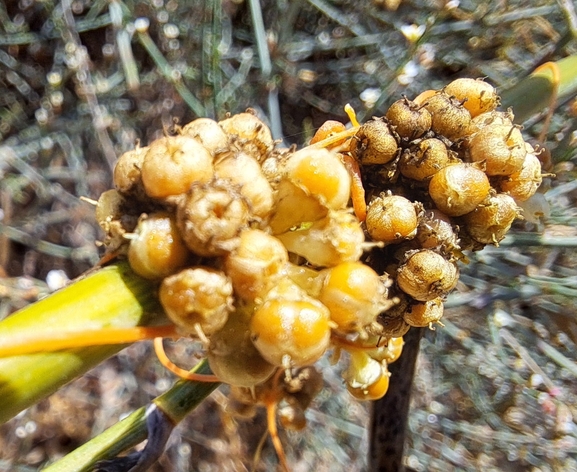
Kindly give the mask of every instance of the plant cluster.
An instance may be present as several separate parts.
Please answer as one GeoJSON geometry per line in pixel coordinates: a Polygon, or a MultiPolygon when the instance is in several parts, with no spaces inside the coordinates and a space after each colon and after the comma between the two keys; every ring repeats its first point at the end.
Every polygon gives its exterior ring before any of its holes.
{"type": "Polygon", "coordinates": [[[104,193],[97,204],[97,218],[106,233],[108,251],[126,256],[136,274],[159,282],[159,299],[167,315],[184,334],[198,337],[204,343],[210,367],[219,380],[231,385],[240,411],[257,402],[269,406],[285,399],[287,406],[282,412],[283,425],[301,428],[304,424],[304,411],[319,389],[319,373],[312,366],[331,347],[337,360],[345,350],[349,363],[343,374],[348,391],[360,400],[378,399],[386,393],[389,383],[388,364],[400,356],[403,336],[410,327],[433,326],[443,315],[443,299],[458,283],[457,261],[465,258],[462,251],[499,243],[520,213],[516,203],[530,198],[541,182],[541,168],[533,148],[525,143],[510,111],[495,111],[499,100],[493,88],[483,81],[461,78],[439,91],[427,91],[412,101],[404,97],[392,105],[385,116],[347,130],[341,122],[327,122],[314,136],[311,145],[301,150],[276,148],[268,127],[249,110],[219,122],[200,117],[171,135],[121,155],[114,172],[115,189],[104,193]]]}

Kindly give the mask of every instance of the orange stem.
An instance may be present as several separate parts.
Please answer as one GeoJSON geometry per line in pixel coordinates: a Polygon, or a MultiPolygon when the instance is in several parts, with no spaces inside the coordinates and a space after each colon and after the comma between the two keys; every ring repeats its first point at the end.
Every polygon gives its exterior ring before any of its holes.
{"type": "Polygon", "coordinates": [[[82,347],[105,345],[127,344],[160,336],[165,337],[180,337],[174,325],[167,326],[145,327],[111,328],[71,331],[27,333],[9,340],[3,340],[0,346],[0,357],[6,357],[47,352],[51,352],[82,347]]]}
{"type": "Polygon", "coordinates": [[[365,191],[362,182],[360,169],[357,161],[352,156],[345,154],[341,154],[342,161],[351,176],[351,197],[354,210],[356,215],[360,222],[366,221],[367,208],[365,198],[365,191]]]}
{"type": "Polygon", "coordinates": [[[182,379],[201,382],[220,382],[220,380],[214,375],[199,374],[180,368],[169,359],[164,349],[162,336],[154,339],[154,346],[155,352],[159,360],[164,367],[171,372],[182,379]]]}

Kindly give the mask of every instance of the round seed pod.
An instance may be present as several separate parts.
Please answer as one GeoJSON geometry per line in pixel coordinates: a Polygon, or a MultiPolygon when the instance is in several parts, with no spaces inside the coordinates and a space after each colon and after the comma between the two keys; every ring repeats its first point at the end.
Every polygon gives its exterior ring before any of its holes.
{"type": "Polygon", "coordinates": [[[436,172],[450,164],[451,160],[449,153],[446,146],[441,140],[435,138],[423,139],[419,144],[410,149],[410,151],[403,153],[399,163],[399,168],[402,175],[411,179],[422,181],[434,175],[436,172]]]}
{"type": "Polygon", "coordinates": [[[513,126],[514,115],[511,109],[504,111],[500,111],[494,110],[490,112],[483,113],[473,118],[470,130],[471,134],[475,133],[481,129],[493,124],[505,125],[511,127],[513,126]]]}
{"type": "Polygon", "coordinates": [[[142,180],[147,195],[153,198],[165,198],[187,192],[193,183],[210,181],[214,173],[211,155],[201,143],[195,139],[185,136],[175,136],[158,139],[151,144],[143,160],[141,171],[142,180]]]}
{"type": "Polygon", "coordinates": [[[228,136],[217,122],[209,118],[199,118],[184,126],[181,131],[182,135],[191,137],[197,140],[214,156],[227,150],[229,146],[228,136]]]}
{"type": "Polygon", "coordinates": [[[423,249],[433,249],[441,247],[445,247],[449,248],[458,246],[458,240],[454,230],[453,225],[449,217],[438,210],[431,210],[424,213],[419,223],[415,239],[423,249]]]}
{"type": "Polygon", "coordinates": [[[499,98],[494,88],[489,84],[483,80],[467,78],[461,78],[455,80],[447,85],[444,90],[448,95],[453,96],[460,101],[463,102],[463,106],[468,110],[472,117],[494,110],[499,104],[499,98]]]}
{"type": "Polygon", "coordinates": [[[185,198],[179,201],[177,208],[177,222],[186,245],[195,253],[202,256],[213,256],[222,255],[238,246],[238,237],[243,229],[247,228],[250,215],[248,207],[244,199],[238,194],[237,189],[228,182],[216,180],[208,184],[196,184],[191,187],[185,198]]]}
{"type": "Polygon", "coordinates": [[[489,195],[490,185],[489,181],[485,173],[471,164],[457,163],[448,166],[442,169],[433,175],[429,184],[429,194],[432,199],[439,210],[449,216],[460,216],[470,212],[489,195]]]}
{"type": "Polygon", "coordinates": [[[144,190],[141,175],[141,170],[144,158],[148,151],[148,147],[137,147],[135,150],[128,151],[121,155],[116,163],[113,174],[113,181],[117,190],[124,194],[135,194],[140,197],[144,195],[144,190]]]}
{"type": "Polygon", "coordinates": [[[412,140],[420,137],[431,129],[432,121],[431,115],[427,109],[403,97],[402,99],[395,102],[390,106],[385,116],[389,123],[393,126],[396,133],[402,138],[408,140],[412,140]]]}
{"type": "Polygon", "coordinates": [[[534,195],[542,182],[541,164],[532,147],[530,147],[520,170],[509,175],[498,183],[498,187],[502,192],[506,192],[518,202],[524,202],[534,195]]]}
{"type": "Polygon", "coordinates": [[[290,156],[285,165],[286,178],[292,183],[303,190],[307,194],[316,197],[325,208],[336,210],[345,208],[349,200],[351,181],[350,175],[336,154],[325,149],[303,149],[290,156]]]}
{"type": "Polygon", "coordinates": [[[254,301],[258,298],[262,298],[284,275],[284,269],[288,261],[288,254],[286,249],[278,239],[262,231],[254,229],[248,229],[241,233],[238,247],[225,258],[225,269],[232,282],[236,294],[243,299],[249,301],[254,301]]]}
{"type": "Polygon", "coordinates": [[[410,303],[407,310],[403,316],[404,320],[411,326],[416,327],[425,327],[430,326],[434,323],[439,322],[443,315],[444,309],[442,298],[438,297],[432,300],[421,302],[416,302],[410,303]]]}
{"type": "Polygon", "coordinates": [[[424,106],[430,113],[432,117],[432,122],[431,129],[436,133],[443,136],[452,141],[455,141],[466,136],[469,132],[471,121],[471,116],[468,110],[463,106],[461,102],[442,91],[440,91],[426,100],[424,106]]]}
{"type": "Polygon", "coordinates": [[[109,224],[114,220],[119,220],[123,214],[123,208],[125,205],[125,200],[118,190],[111,189],[106,191],[101,194],[98,200],[95,211],[95,218],[101,228],[108,233],[109,224]]]}
{"type": "Polygon", "coordinates": [[[385,164],[393,160],[398,154],[398,145],[396,140],[391,131],[390,127],[386,121],[376,118],[362,125],[355,135],[357,142],[356,157],[362,165],[370,165],[385,164]]]}
{"type": "Polygon", "coordinates": [[[396,195],[386,195],[384,194],[371,201],[367,209],[366,224],[367,230],[374,241],[381,241],[387,244],[398,243],[404,240],[412,238],[416,233],[418,222],[417,213],[414,204],[404,197],[396,195]]]}
{"type": "Polygon", "coordinates": [[[309,296],[301,289],[287,279],[269,292],[263,304],[256,309],[252,317],[250,325],[252,340],[264,359],[274,365],[286,368],[290,366],[302,366],[312,364],[322,356],[329,346],[330,342],[329,310],[317,300],[309,296]]]}
{"type": "Polygon", "coordinates": [[[518,128],[505,125],[492,124],[483,128],[471,137],[469,144],[469,151],[472,162],[484,162],[485,166],[485,171],[489,176],[504,175],[510,175],[521,170],[527,152],[524,140],[521,133],[518,128]]]}
{"type": "Polygon", "coordinates": [[[277,235],[278,239],[284,244],[288,251],[304,257],[313,265],[323,267],[330,267],[345,262],[358,261],[362,254],[364,239],[364,233],[357,219],[346,210],[330,212],[326,217],[306,227],[277,235]]]}
{"type": "Polygon", "coordinates": [[[251,314],[248,310],[239,309],[230,314],[224,327],[211,336],[207,356],[211,370],[221,381],[234,386],[253,387],[266,381],[275,371],[276,367],[265,360],[253,344],[249,327],[251,314]]]}
{"type": "Polygon", "coordinates": [[[396,281],[398,286],[401,290],[415,299],[421,301],[428,301],[438,297],[446,296],[456,285],[458,281],[458,270],[455,264],[447,260],[439,254],[431,250],[426,249],[416,252],[409,256],[405,263],[400,266],[397,273],[396,281]]]}
{"type": "Polygon", "coordinates": [[[248,110],[247,112],[234,115],[218,123],[225,132],[229,135],[234,136],[241,148],[260,162],[265,159],[273,148],[274,142],[269,128],[255,115],[253,110],[248,110]]]}
{"type": "Polygon", "coordinates": [[[307,423],[305,415],[304,410],[297,405],[287,405],[279,409],[278,413],[278,417],[281,424],[284,428],[293,431],[302,431],[307,425],[307,423]]]}
{"type": "Polygon", "coordinates": [[[343,374],[348,391],[356,398],[362,401],[379,399],[385,395],[389,386],[389,374],[385,364],[376,361],[363,351],[356,351],[351,351],[351,361],[349,367],[343,374]]]}
{"type": "Polygon", "coordinates": [[[259,218],[267,218],[271,213],[273,206],[273,191],[271,186],[265,177],[257,160],[244,152],[238,152],[227,156],[219,160],[215,165],[215,173],[217,178],[223,179],[229,181],[239,188],[239,192],[246,200],[249,205],[251,214],[259,218]]]}
{"type": "Polygon", "coordinates": [[[358,332],[364,327],[375,321],[378,315],[386,306],[385,302],[387,291],[385,285],[382,280],[375,271],[366,265],[359,262],[349,262],[340,264],[326,271],[322,287],[318,298],[330,311],[331,320],[337,324],[340,331],[347,332],[358,332]]]}
{"type": "Polygon", "coordinates": [[[233,310],[233,288],[230,280],[224,273],[209,268],[196,267],[183,270],[164,279],[159,290],[159,299],[168,317],[178,326],[193,334],[200,328],[205,335],[209,336],[222,328],[225,324],[229,315],[233,310]]]}
{"type": "Polygon", "coordinates": [[[510,228],[514,220],[520,215],[519,210],[514,199],[510,196],[505,194],[498,194],[491,197],[486,204],[479,205],[475,210],[463,216],[466,232],[475,240],[484,244],[496,244],[503,239],[510,228]]]}
{"type": "Polygon", "coordinates": [[[134,234],[130,239],[128,258],[132,270],[139,275],[148,279],[160,279],[176,272],[188,262],[190,254],[180,235],[174,218],[166,212],[159,212],[148,215],[144,215],[140,218],[134,234]]]}

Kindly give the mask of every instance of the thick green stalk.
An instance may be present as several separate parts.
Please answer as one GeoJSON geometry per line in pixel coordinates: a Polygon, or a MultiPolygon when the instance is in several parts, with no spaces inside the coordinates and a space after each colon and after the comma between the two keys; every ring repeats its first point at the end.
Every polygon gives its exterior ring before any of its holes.
{"type": "MultiPolygon", "coordinates": [[[[119,263],[98,270],[74,282],[69,286],[18,312],[0,322],[0,350],[5,349],[9,351],[12,345],[26,342],[38,332],[45,338],[77,330],[96,330],[107,328],[123,328],[157,323],[164,318],[157,300],[155,284],[136,276],[130,269],[127,263],[119,263]]],[[[63,350],[55,352],[44,352],[0,358],[0,422],[6,421],[24,409],[32,405],[126,346],[124,345],[108,345],[63,350]]]]}

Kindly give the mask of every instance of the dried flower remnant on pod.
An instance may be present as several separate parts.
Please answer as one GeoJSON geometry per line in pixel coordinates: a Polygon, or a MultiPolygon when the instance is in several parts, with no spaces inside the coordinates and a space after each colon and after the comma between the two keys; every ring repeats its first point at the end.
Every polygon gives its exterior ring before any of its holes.
{"type": "Polygon", "coordinates": [[[520,213],[517,203],[531,198],[541,182],[541,167],[532,147],[525,143],[511,113],[497,110],[499,99],[494,88],[484,81],[461,78],[439,91],[427,91],[413,100],[404,97],[393,104],[385,115],[349,129],[341,122],[327,122],[312,139],[312,145],[297,151],[276,149],[268,126],[251,110],[216,121],[202,117],[182,127],[175,136],[167,136],[120,156],[114,172],[115,190],[104,193],[98,203],[97,218],[106,235],[107,250],[127,257],[136,274],[158,281],[160,303],[183,333],[203,340],[211,368],[219,379],[234,386],[233,404],[269,404],[271,398],[288,403],[279,413],[283,424],[296,429],[304,427],[304,411],[320,387],[320,373],[310,367],[330,349],[349,363],[343,374],[346,387],[357,399],[370,400],[384,396],[391,381],[387,366],[401,355],[403,334],[412,326],[430,326],[441,321],[444,298],[458,281],[457,261],[465,259],[462,251],[499,243],[520,213]]]}

